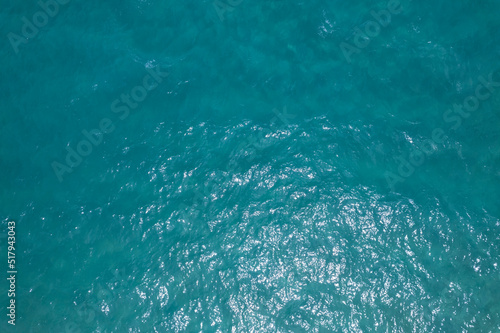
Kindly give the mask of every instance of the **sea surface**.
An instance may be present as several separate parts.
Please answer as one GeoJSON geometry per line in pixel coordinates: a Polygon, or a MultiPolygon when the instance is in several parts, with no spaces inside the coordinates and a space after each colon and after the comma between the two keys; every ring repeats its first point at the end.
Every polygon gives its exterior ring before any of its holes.
{"type": "Polygon", "coordinates": [[[165,332],[500,332],[500,2],[496,0],[345,1],[155,0],[60,1],[0,0],[0,309],[0,332],[52,333],[165,332]],[[16,296],[15,325],[9,324],[8,239],[8,221],[15,221],[16,296]]]}

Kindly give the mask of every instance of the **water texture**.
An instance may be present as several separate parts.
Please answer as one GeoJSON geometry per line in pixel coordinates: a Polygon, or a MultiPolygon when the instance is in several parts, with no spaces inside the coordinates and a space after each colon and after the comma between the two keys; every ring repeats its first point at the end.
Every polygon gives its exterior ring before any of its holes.
{"type": "Polygon", "coordinates": [[[2,0],[0,12],[0,201],[1,309],[0,332],[450,332],[500,332],[500,46],[500,2],[496,1],[287,1],[209,0],[205,1],[131,0],[47,2],[2,0]],[[16,326],[7,323],[7,221],[16,221],[16,326]]]}

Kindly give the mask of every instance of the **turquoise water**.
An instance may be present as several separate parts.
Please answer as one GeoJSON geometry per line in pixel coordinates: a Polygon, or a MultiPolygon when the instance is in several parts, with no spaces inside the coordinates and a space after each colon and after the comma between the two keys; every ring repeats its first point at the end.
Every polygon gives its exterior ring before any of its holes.
{"type": "Polygon", "coordinates": [[[16,326],[7,323],[8,281],[2,283],[0,332],[500,332],[500,323],[500,45],[500,1],[355,1],[265,1],[83,1],[71,0],[49,8],[46,22],[36,1],[3,0],[0,12],[0,70],[0,201],[2,276],[7,277],[7,221],[16,221],[16,326]],[[22,30],[36,16],[39,28],[22,30]]]}

